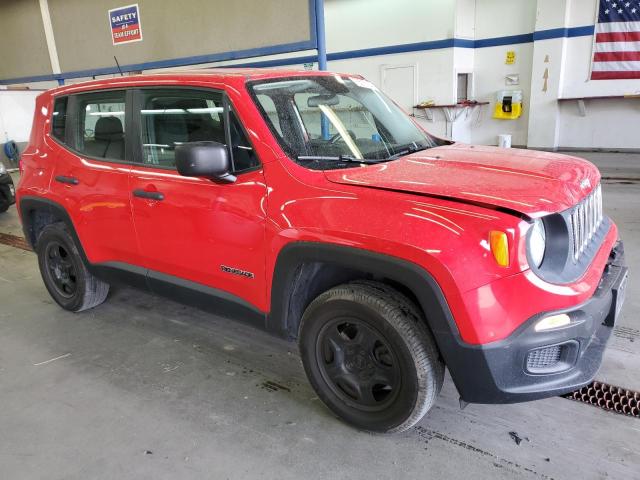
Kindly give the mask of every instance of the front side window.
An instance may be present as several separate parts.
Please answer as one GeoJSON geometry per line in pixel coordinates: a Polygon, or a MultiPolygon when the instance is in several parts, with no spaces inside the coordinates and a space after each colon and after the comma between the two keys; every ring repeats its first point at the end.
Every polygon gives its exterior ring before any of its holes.
{"type": "Polygon", "coordinates": [[[311,168],[334,168],[392,160],[409,153],[437,146],[445,142],[432,137],[416,126],[404,112],[368,81],[355,77],[333,75],[286,78],[249,83],[249,88],[265,120],[285,151],[300,163],[311,168]]]}
{"type": "MultiPolygon", "coordinates": [[[[175,168],[175,147],[184,143],[204,141],[213,141],[227,145],[225,126],[225,113],[222,93],[211,91],[179,89],[151,89],[142,91],[140,117],[142,145],[142,160],[144,164],[168,168],[175,168]]],[[[229,114],[229,129],[231,146],[230,153],[233,160],[234,172],[238,173],[259,166],[258,159],[235,113],[231,110],[229,114]]]]}
{"type": "Polygon", "coordinates": [[[154,90],[142,91],[142,97],[140,116],[143,154],[142,159],[144,164],[175,168],[175,147],[183,143],[202,141],[213,141],[225,144],[222,97],[221,93],[181,90],[154,90]]]}
{"type": "Polygon", "coordinates": [[[116,92],[100,92],[77,95],[77,105],[75,145],[76,150],[91,157],[115,160],[125,160],[125,91],[116,92]]]}
{"type": "Polygon", "coordinates": [[[55,98],[53,113],[52,111],[51,133],[54,137],[63,142],[66,142],[66,129],[67,109],[68,97],[55,98]]]}

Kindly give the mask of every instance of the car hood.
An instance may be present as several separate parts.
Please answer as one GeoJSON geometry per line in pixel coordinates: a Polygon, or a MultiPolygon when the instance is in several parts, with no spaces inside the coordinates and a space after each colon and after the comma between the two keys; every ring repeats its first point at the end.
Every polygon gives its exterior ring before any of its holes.
{"type": "Polygon", "coordinates": [[[547,214],[562,211],[573,206],[592,191],[600,181],[599,171],[594,165],[583,159],[552,153],[519,149],[506,149],[493,147],[456,144],[433,148],[402,157],[394,161],[357,168],[325,171],[326,178],[331,182],[362,187],[405,192],[428,196],[442,197],[511,210],[533,218],[547,214]]]}

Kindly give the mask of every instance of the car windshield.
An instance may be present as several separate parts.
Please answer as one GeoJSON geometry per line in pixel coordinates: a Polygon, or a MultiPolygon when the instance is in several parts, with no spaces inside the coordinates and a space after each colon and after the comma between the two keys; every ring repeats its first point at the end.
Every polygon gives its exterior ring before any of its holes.
{"type": "Polygon", "coordinates": [[[249,83],[249,88],[265,119],[284,150],[294,159],[310,168],[340,168],[357,166],[361,163],[374,163],[392,160],[413,152],[441,145],[444,141],[431,137],[417,126],[402,110],[371,83],[359,77],[334,75],[330,76],[300,77],[253,82],[249,83]]]}

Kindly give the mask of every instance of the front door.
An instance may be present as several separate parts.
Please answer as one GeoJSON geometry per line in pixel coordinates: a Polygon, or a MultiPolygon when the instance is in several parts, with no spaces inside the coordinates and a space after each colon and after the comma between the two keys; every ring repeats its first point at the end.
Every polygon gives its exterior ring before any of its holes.
{"type": "Polygon", "coordinates": [[[130,175],[130,191],[134,220],[143,266],[149,269],[149,277],[152,288],[155,280],[199,290],[204,286],[238,297],[260,310],[266,311],[264,231],[265,219],[263,203],[267,193],[261,166],[234,113],[226,110],[223,93],[218,91],[180,88],[149,88],[135,91],[134,121],[137,131],[139,162],[132,169],[130,175]],[[209,179],[180,176],[175,167],[175,146],[182,142],[214,141],[231,146],[237,180],[233,183],[217,183],[209,179]]]}

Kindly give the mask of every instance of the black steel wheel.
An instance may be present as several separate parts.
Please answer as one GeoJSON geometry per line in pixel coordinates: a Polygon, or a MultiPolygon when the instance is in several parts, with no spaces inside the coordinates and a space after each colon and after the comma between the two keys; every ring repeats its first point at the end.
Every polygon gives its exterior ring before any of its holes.
{"type": "Polygon", "coordinates": [[[401,374],[399,360],[383,335],[372,326],[354,317],[344,317],[333,320],[323,327],[317,339],[316,352],[316,361],[325,382],[342,401],[364,411],[384,410],[396,397],[401,386],[401,374]]]}
{"type": "Polygon", "coordinates": [[[35,246],[38,257],[39,268],[45,285],[52,298],[64,309],[77,312],[91,308],[100,304],[106,299],[109,289],[109,285],[93,276],[89,271],[85,264],[73,237],[64,223],[59,222],[45,226],[39,236],[35,246]]]}
{"type": "Polygon", "coordinates": [[[49,284],[53,286],[58,294],[66,298],[72,298],[77,290],[77,276],[76,269],[69,253],[63,245],[56,241],[51,241],[46,246],[44,259],[46,275],[48,276],[49,284]]]}
{"type": "Polygon", "coordinates": [[[385,285],[369,282],[355,282],[333,288],[317,297],[305,310],[300,327],[299,346],[306,373],[319,398],[339,417],[358,428],[375,432],[399,432],[408,429],[420,420],[432,406],[443,382],[444,368],[434,341],[417,308],[405,296],[385,285]]]}

